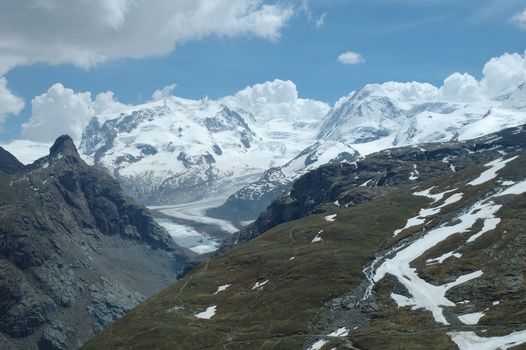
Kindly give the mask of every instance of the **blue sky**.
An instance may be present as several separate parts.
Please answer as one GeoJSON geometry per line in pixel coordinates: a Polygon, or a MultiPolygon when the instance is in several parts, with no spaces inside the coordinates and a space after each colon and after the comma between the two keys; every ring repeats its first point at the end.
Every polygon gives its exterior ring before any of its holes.
{"type": "Polygon", "coordinates": [[[214,34],[178,42],[174,51],[154,57],[109,59],[86,69],[68,63],[55,65],[44,63],[16,65],[5,74],[10,92],[24,99],[25,105],[19,116],[6,118],[0,138],[6,140],[20,136],[20,124],[31,117],[31,101],[35,96],[45,93],[51,85],[58,82],[75,91],[89,91],[94,95],[108,90],[113,91],[120,102],[135,104],[149,99],[154,90],[170,84],[178,84],[173,93],[178,96],[196,98],[206,95],[213,99],[234,93],[246,86],[278,78],[295,82],[301,97],[316,99],[332,104],[340,97],[368,83],[390,81],[423,81],[438,85],[452,72],[467,72],[480,79],[482,66],[492,57],[508,52],[524,53],[526,46],[526,31],[509,19],[526,8],[526,1],[506,0],[466,0],[460,1],[434,0],[313,0],[308,2],[309,11],[300,9],[299,1],[293,3],[294,13],[280,30],[280,37],[272,40],[249,34],[228,36],[214,34]],[[365,58],[364,64],[344,65],[338,61],[338,55],[346,51],[358,52],[365,58]],[[315,21],[326,12],[324,24],[317,28],[315,21]]]}

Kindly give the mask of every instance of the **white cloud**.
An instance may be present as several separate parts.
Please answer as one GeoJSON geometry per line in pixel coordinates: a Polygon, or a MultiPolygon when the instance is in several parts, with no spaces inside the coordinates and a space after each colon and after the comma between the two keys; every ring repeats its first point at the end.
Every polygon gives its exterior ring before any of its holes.
{"type": "Polygon", "coordinates": [[[211,35],[231,36],[242,35],[253,35],[264,39],[275,40],[280,37],[280,31],[293,14],[293,7],[281,3],[267,4],[260,0],[158,0],[154,2],[150,0],[71,0],[67,1],[55,0],[35,0],[31,1],[0,1],[0,75],[16,65],[42,62],[54,64],[69,63],[82,67],[89,67],[104,60],[123,57],[139,58],[154,55],[163,55],[173,50],[178,43],[211,35]]]}
{"type": "Polygon", "coordinates": [[[0,102],[11,102],[0,108],[0,126],[8,114],[18,115],[23,105],[20,99],[7,90],[3,75],[15,66],[40,62],[54,64],[68,63],[80,67],[87,68],[104,61],[117,58],[138,58],[168,54],[179,43],[212,35],[227,36],[250,35],[269,40],[278,40],[283,28],[295,12],[292,6],[276,1],[270,5],[262,0],[92,0],[29,0],[25,1],[0,1],[0,86],[0,102]]]}
{"type": "Polygon", "coordinates": [[[524,10],[516,14],[510,19],[511,23],[515,24],[516,25],[520,28],[526,30],[526,9],[524,9],[524,10]]]}
{"type": "Polygon", "coordinates": [[[454,73],[444,80],[443,86],[440,89],[440,96],[445,100],[459,102],[470,102],[478,100],[481,98],[480,85],[478,81],[472,76],[466,73],[463,74],[459,73],[454,73]]]}
{"type": "Polygon", "coordinates": [[[500,56],[490,59],[485,65],[483,69],[483,78],[480,83],[482,91],[487,97],[493,97],[512,92],[521,84],[526,81],[526,54],[513,53],[513,54],[506,53],[500,56]]]}
{"type": "Polygon", "coordinates": [[[17,115],[21,112],[24,107],[24,101],[20,98],[16,96],[8,89],[6,80],[4,77],[0,77],[0,127],[8,115],[17,115]]]}
{"type": "Polygon", "coordinates": [[[177,85],[176,84],[172,84],[166,86],[161,89],[157,89],[152,95],[152,98],[154,101],[161,100],[171,95],[177,85]]]}
{"type": "Polygon", "coordinates": [[[28,139],[39,142],[51,142],[57,137],[62,134],[68,134],[75,140],[79,140],[85,127],[93,116],[98,115],[105,115],[117,113],[127,108],[127,106],[116,101],[115,100],[112,92],[107,92],[97,95],[94,101],[92,101],[90,92],[84,92],[76,93],[72,89],[66,88],[61,83],[56,83],[49,88],[47,92],[34,98],[31,102],[32,108],[32,115],[29,121],[22,125],[22,135],[28,139]]]}
{"type": "Polygon", "coordinates": [[[349,51],[343,53],[338,56],[338,61],[343,64],[347,64],[352,65],[360,64],[365,62],[365,60],[361,54],[355,52],[349,51]]]}
{"type": "Polygon", "coordinates": [[[518,86],[526,81],[526,54],[513,53],[513,54],[506,53],[498,57],[491,58],[483,67],[481,80],[479,81],[472,76],[466,73],[462,74],[458,73],[454,73],[445,79],[443,85],[440,89],[440,97],[446,101],[470,102],[482,99],[494,98],[511,93],[516,90],[518,86]]]}
{"type": "Polygon", "coordinates": [[[109,115],[121,112],[129,108],[131,106],[117,102],[112,91],[108,91],[103,93],[98,94],[95,99],[92,103],[93,113],[98,116],[102,116],[109,115]]]}
{"type": "Polygon", "coordinates": [[[330,108],[328,104],[315,100],[299,98],[296,85],[291,81],[285,81],[277,79],[276,80],[250,86],[240,91],[233,96],[225,97],[222,102],[233,107],[240,107],[248,111],[258,118],[267,119],[281,118],[289,120],[302,120],[304,121],[319,120],[327,113],[330,108]]]}
{"type": "Polygon", "coordinates": [[[325,23],[326,17],[327,17],[327,13],[325,12],[326,13],[322,13],[318,19],[315,22],[316,27],[318,28],[322,27],[325,23]]]}

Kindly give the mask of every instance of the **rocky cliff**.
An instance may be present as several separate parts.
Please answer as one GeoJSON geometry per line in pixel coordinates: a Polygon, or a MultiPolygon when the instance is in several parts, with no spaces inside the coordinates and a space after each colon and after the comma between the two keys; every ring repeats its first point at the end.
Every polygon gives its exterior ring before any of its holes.
{"type": "Polygon", "coordinates": [[[0,148],[0,316],[0,349],[74,349],[136,305],[145,298],[174,282],[191,262],[192,255],[175,244],[165,230],[155,223],[149,212],[123,193],[118,183],[111,177],[87,165],[81,160],[71,139],[67,136],[60,136],[51,148],[49,155],[25,167],[6,151],[0,148]]]}

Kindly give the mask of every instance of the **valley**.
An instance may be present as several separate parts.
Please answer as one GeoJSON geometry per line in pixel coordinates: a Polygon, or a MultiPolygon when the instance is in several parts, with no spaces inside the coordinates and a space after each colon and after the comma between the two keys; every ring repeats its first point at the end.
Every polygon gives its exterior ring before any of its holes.
{"type": "MultiPolygon", "coordinates": [[[[526,191],[523,147],[512,141],[524,142],[522,129],[503,130],[501,141],[506,144],[506,157],[488,147],[486,162],[411,184],[401,184],[367,201],[345,208],[332,203],[337,198],[341,204],[343,192],[335,191],[320,201],[315,213],[280,224],[200,266],[182,280],[146,302],[89,342],[85,349],[106,348],[111,349],[151,347],[165,349],[196,347],[200,348],[317,349],[382,349],[386,347],[411,349],[434,348],[441,349],[520,348],[526,344],[524,314],[521,306],[524,300],[522,245],[522,210],[526,191]],[[127,335],[130,328],[134,329],[138,337],[127,335]],[[206,319],[198,315],[204,311],[208,312],[206,319]]],[[[336,185],[327,172],[324,176],[329,187],[336,185]]]]}
{"type": "Polygon", "coordinates": [[[355,0],[42,0],[8,1],[0,1],[0,350],[526,350],[526,50],[526,0],[355,0]]]}

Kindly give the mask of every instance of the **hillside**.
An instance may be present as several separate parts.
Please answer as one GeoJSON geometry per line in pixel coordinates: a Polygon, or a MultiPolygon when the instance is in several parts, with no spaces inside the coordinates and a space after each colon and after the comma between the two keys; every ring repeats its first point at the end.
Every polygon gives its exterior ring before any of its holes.
{"type": "Polygon", "coordinates": [[[177,276],[192,264],[193,254],[177,246],[165,230],[155,223],[149,211],[124,194],[119,185],[113,178],[87,165],[80,157],[71,139],[67,136],[60,136],[51,148],[48,155],[27,166],[23,165],[14,157],[0,147],[0,315],[0,349],[74,349],[146,298],[177,280],[177,276]]]}
{"type": "MultiPolygon", "coordinates": [[[[189,349],[363,349],[471,349],[524,348],[526,332],[524,265],[524,230],[526,223],[523,213],[526,206],[526,151],[515,141],[524,139],[522,128],[507,130],[500,135],[501,152],[479,152],[486,158],[455,171],[415,180],[408,184],[399,183],[387,192],[381,190],[369,199],[347,207],[331,201],[350,195],[349,188],[334,185],[334,178],[325,170],[317,176],[321,188],[311,183],[312,191],[331,187],[333,192],[320,197],[317,212],[300,219],[283,223],[200,266],[175,284],[139,306],[86,344],[85,349],[189,349]]],[[[313,173],[309,173],[296,182],[306,181],[313,173]]]]}

